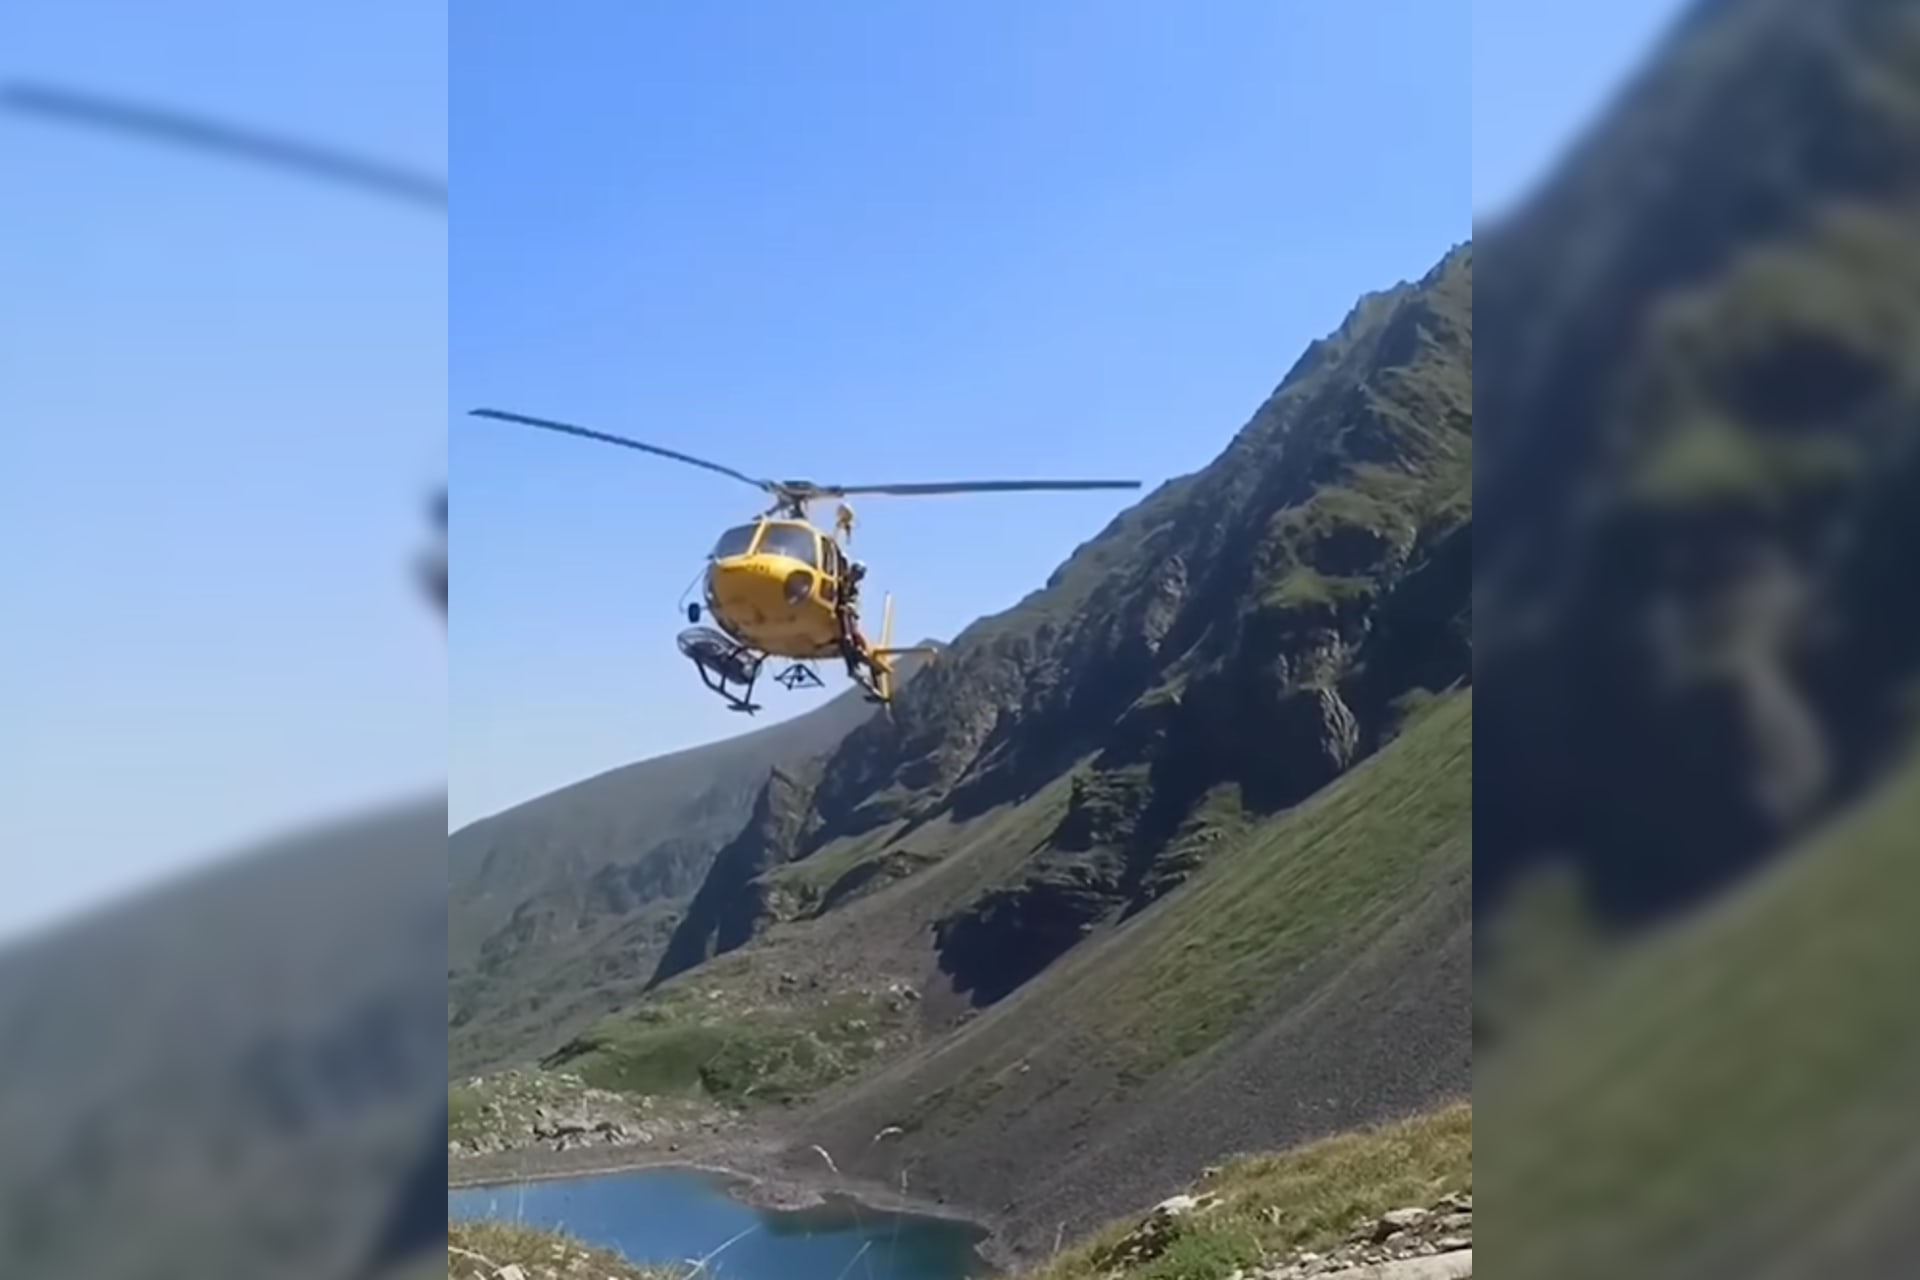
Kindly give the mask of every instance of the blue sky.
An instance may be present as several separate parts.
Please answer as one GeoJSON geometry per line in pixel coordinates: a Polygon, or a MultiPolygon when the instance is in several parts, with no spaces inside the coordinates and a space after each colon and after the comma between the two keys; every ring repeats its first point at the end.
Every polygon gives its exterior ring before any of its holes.
{"type": "MultiPolygon", "coordinates": [[[[708,456],[750,472],[834,482],[1079,475],[1160,481],[1210,462],[1312,339],[1336,325],[1360,293],[1419,275],[1470,231],[1476,190],[1493,199],[1519,188],[1606,84],[1606,68],[1570,75],[1612,36],[1624,59],[1635,56],[1632,4],[1570,18],[1563,34],[1516,3],[1474,26],[1463,2],[1386,5],[1242,0],[1212,4],[636,5],[597,0],[559,7],[472,0],[453,29],[452,409],[488,405],[580,422],[708,456]],[[1476,34],[1513,80],[1511,91],[1472,86],[1476,34]]],[[[577,440],[456,416],[448,436],[454,488],[449,824],[453,826],[610,767],[742,729],[673,649],[681,599],[718,529],[754,511],[758,495],[721,478],[577,440]]],[[[854,549],[871,565],[870,594],[895,590],[902,638],[950,637],[976,617],[1012,605],[1133,497],[1013,496],[865,501],[854,549]]],[[[817,705],[840,683],[821,693],[768,692],[762,722],[817,705]]]]}
{"type": "Polygon", "coordinates": [[[1552,161],[1600,114],[1686,6],[1676,0],[1474,0],[1472,82],[1473,189],[1476,212],[1493,213],[1505,208],[1551,168],[1552,161]]]}
{"type": "MultiPolygon", "coordinates": [[[[366,804],[437,789],[445,779],[445,647],[440,626],[407,581],[406,558],[427,541],[422,502],[445,468],[445,220],[436,214],[268,172],[0,115],[0,170],[6,173],[8,233],[0,242],[0,368],[9,424],[0,437],[0,571],[7,641],[0,679],[6,746],[0,840],[9,860],[0,936],[44,923],[183,866],[366,804]]],[[[445,5],[366,0],[283,7],[242,0],[66,0],[18,8],[8,21],[0,75],[147,99],[445,172],[445,5]]]]}

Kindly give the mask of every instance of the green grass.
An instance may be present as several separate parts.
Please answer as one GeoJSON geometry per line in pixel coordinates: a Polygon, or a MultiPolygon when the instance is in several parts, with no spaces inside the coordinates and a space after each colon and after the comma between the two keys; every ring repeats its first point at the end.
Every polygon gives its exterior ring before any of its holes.
{"type": "Polygon", "coordinates": [[[883,998],[844,993],[804,1007],[727,1008],[708,1015],[689,997],[668,1000],[599,1024],[570,1043],[554,1061],[600,1089],[653,1096],[698,1094],[731,1107],[789,1105],[849,1076],[884,1054],[902,1019],[883,998]]]}
{"type": "Polygon", "coordinates": [[[1220,853],[1186,890],[1176,909],[1144,921],[1125,965],[1100,967],[1092,976],[1103,989],[1078,992],[1065,1003],[1091,1011],[1105,1043],[1123,1048],[1130,1068],[1143,1076],[1207,1048],[1231,1031],[1298,966],[1336,953],[1395,924],[1423,878],[1471,870],[1472,694],[1466,691],[1430,708],[1387,748],[1313,797],[1220,853]]]}
{"type": "Polygon", "coordinates": [[[1325,1249],[1342,1240],[1355,1227],[1395,1207],[1427,1204],[1447,1193],[1471,1190],[1473,1181],[1472,1106],[1463,1102],[1425,1115],[1319,1141],[1290,1151],[1236,1158],[1190,1190],[1219,1197],[1218,1206],[1180,1220],[1172,1245],[1162,1255],[1140,1267],[1115,1273],[1102,1265],[1107,1251],[1137,1226],[1138,1216],[1118,1222],[1026,1276],[1026,1280],[1221,1280],[1235,1271],[1299,1249],[1325,1249]]]}
{"type": "Polygon", "coordinates": [[[1629,497],[1653,509],[1728,508],[1780,513],[1870,479],[1879,453],[1890,437],[1912,432],[1911,401],[1920,316],[1912,302],[1920,282],[1913,218],[1907,209],[1876,211],[1843,206],[1824,208],[1795,239],[1746,253],[1710,284],[1665,301],[1654,313],[1644,357],[1624,395],[1629,497]]]}
{"type": "Polygon", "coordinates": [[[450,1085],[448,1091],[448,1109],[447,1128],[449,1141],[476,1138],[485,1130],[485,1120],[482,1111],[486,1101],[483,1091],[462,1085],[450,1085]]]}
{"type": "Polygon", "coordinates": [[[583,1243],[564,1234],[505,1222],[448,1222],[448,1280],[492,1280],[504,1266],[519,1266],[527,1280],[546,1280],[550,1277],[589,1277],[593,1280],[689,1280],[693,1267],[636,1266],[610,1252],[583,1243]]]}
{"type": "Polygon", "coordinates": [[[891,841],[901,828],[896,822],[851,839],[837,842],[794,862],[782,864],[763,875],[766,882],[777,889],[788,889],[801,899],[811,902],[817,899],[842,876],[860,864],[889,850],[891,841]]]}
{"type": "Polygon", "coordinates": [[[1476,1084],[1498,1138],[1483,1177],[1510,1225],[1500,1246],[1514,1274],[1644,1278],[1734,1272],[1766,1262],[1784,1275],[1841,1273],[1794,1251],[1824,1247],[1846,1232],[1846,1215],[1888,1194],[1887,1180],[1920,1145],[1920,1019],[1914,1019],[1914,976],[1920,973],[1920,860],[1913,855],[1920,824],[1920,761],[1912,761],[1858,808],[1710,911],[1636,947],[1579,992],[1527,1024],[1523,1039],[1476,1063],[1476,1084]]]}
{"type": "Polygon", "coordinates": [[[1257,600],[1263,609],[1327,606],[1366,598],[1382,589],[1384,578],[1401,563],[1423,527],[1455,521],[1470,502],[1470,439],[1461,436],[1458,448],[1440,442],[1407,471],[1363,463],[1352,468],[1339,484],[1323,485],[1304,502],[1276,511],[1263,538],[1261,579],[1267,584],[1257,600]]]}
{"type": "Polygon", "coordinates": [[[1092,756],[1074,762],[1045,787],[1021,804],[994,809],[971,819],[956,821],[949,814],[937,817],[893,843],[896,828],[830,844],[812,855],[769,872],[766,878],[772,887],[820,895],[842,876],[862,863],[906,851],[926,860],[926,865],[956,863],[967,869],[952,891],[960,901],[1001,883],[1047,837],[1069,808],[1073,779],[1088,766],[1092,756]]]}
{"type": "MultiPolygon", "coordinates": [[[[1039,979],[1034,1000],[1012,1006],[995,1050],[973,1070],[905,1108],[897,1122],[908,1128],[952,1129],[973,1119],[1019,1076],[1024,1062],[1044,1049],[1067,1047],[1082,1070],[1111,1070],[1123,1085],[1139,1085],[1239,1032],[1292,976],[1363,950],[1397,928],[1417,928],[1428,902],[1445,903],[1472,872],[1472,693],[1465,689],[1434,700],[1386,747],[1302,804],[1242,831],[1227,823],[1224,838],[1187,885],[1115,934],[1076,948],[1039,979]]],[[[1210,802],[1225,820],[1233,811],[1224,794],[1210,802]]]]}
{"type": "Polygon", "coordinates": [[[1328,576],[1309,568],[1296,568],[1286,573],[1263,599],[1263,604],[1276,609],[1292,609],[1310,606],[1329,606],[1346,601],[1364,598],[1376,588],[1371,579],[1355,576],[1328,576]]]}
{"type": "Polygon", "coordinates": [[[1283,541],[1310,543],[1325,540],[1347,530],[1368,530],[1401,547],[1410,543],[1418,527],[1445,508],[1455,490],[1470,483],[1471,438],[1439,436],[1431,453],[1423,457],[1412,471],[1369,463],[1354,464],[1340,483],[1321,486],[1304,503],[1282,509],[1271,519],[1270,536],[1283,541]]]}
{"type": "Polygon", "coordinates": [[[1770,508],[1813,492],[1854,480],[1864,460],[1859,450],[1844,441],[1823,437],[1791,438],[1746,431],[1710,417],[1702,417],[1668,435],[1652,449],[1633,480],[1631,492],[1636,499],[1650,507],[1689,507],[1705,504],[1770,508]]]}

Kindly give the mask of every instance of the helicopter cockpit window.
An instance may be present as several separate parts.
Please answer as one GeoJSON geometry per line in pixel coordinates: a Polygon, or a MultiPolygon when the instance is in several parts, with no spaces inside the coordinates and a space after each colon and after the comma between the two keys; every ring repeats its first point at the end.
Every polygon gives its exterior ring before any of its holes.
{"type": "Polygon", "coordinates": [[[800,525],[768,523],[756,552],[762,555],[780,555],[796,560],[810,567],[818,567],[818,536],[812,528],[800,525]]]}
{"type": "Polygon", "coordinates": [[[730,529],[721,535],[710,554],[711,559],[723,559],[745,555],[752,545],[758,526],[749,524],[730,529]]]}

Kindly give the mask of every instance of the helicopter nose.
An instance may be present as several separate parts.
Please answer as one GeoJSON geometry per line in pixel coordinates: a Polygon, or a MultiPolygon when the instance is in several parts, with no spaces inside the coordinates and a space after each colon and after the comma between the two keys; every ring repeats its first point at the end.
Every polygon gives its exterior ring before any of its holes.
{"type": "MultiPolygon", "coordinates": [[[[708,573],[711,594],[724,610],[759,619],[775,615],[792,605],[795,585],[786,567],[768,559],[748,557],[737,560],[715,562],[708,573]]],[[[799,593],[803,598],[811,588],[811,575],[807,575],[799,593]]]]}

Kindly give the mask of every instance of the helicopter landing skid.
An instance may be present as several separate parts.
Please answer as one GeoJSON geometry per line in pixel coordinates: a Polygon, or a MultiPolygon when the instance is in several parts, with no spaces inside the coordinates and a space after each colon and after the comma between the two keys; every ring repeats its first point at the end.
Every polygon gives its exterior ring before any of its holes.
{"type": "Polygon", "coordinates": [[[751,701],[752,692],[765,658],[711,628],[697,627],[682,631],[676,640],[680,650],[696,667],[704,684],[726,701],[730,710],[752,715],[762,708],[751,701]],[[732,686],[739,686],[737,694],[732,686]]]}

